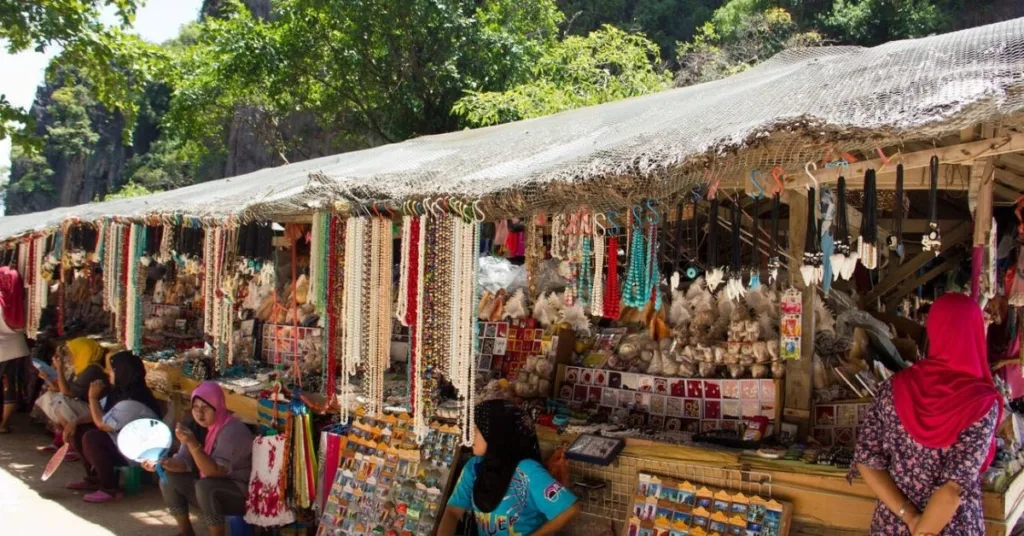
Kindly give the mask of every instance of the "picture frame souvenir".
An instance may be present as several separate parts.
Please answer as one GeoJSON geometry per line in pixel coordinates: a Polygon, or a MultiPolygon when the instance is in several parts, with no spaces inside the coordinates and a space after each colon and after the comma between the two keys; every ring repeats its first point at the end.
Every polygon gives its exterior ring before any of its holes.
{"type": "Polygon", "coordinates": [[[584,434],[579,436],[566,451],[567,459],[591,463],[601,466],[608,466],[618,457],[625,445],[624,439],[599,436],[591,434],[584,434]]]}

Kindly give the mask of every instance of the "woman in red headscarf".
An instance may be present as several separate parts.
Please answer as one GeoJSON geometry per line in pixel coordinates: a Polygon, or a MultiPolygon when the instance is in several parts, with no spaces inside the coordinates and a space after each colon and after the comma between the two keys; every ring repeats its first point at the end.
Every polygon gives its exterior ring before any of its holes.
{"type": "Polygon", "coordinates": [[[21,373],[25,367],[25,359],[29,354],[25,333],[25,301],[23,281],[17,271],[10,267],[0,267],[0,332],[0,383],[2,383],[3,401],[2,417],[0,415],[0,434],[10,433],[8,421],[15,411],[21,391],[21,373]]]}
{"type": "Polygon", "coordinates": [[[985,328],[981,308],[966,295],[948,293],[934,302],[927,319],[928,357],[884,383],[861,426],[849,480],[860,474],[879,499],[873,518],[871,534],[884,536],[933,535],[981,536],[985,534],[980,478],[995,456],[994,431],[1002,416],[1002,397],[995,388],[987,360],[985,328]]]}

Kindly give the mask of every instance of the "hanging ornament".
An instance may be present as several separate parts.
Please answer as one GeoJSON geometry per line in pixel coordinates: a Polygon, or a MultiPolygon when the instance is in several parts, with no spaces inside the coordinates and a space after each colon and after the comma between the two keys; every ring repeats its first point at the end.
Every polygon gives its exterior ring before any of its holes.
{"type": "Polygon", "coordinates": [[[939,160],[937,156],[933,156],[930,161],[929,169],[930,173],[929,200],[929,220],[928,227],[929,231],[922,239],[922,243],[924,251],[934,251],[937,257],[941,248],[941,238],[937,216],[937,199],[939,164],[939,160]]]}
{"type": "Polygon", "coordinates": [[[631,237],[629,252],[629,260],[627,268],[627,277],[624,285],[622,299],[626,306],[639,309],[644,307],[650,298],[650,288],[648,284],[648,265],[649,253],[646,242],[647,233],[643,227],[641,216],[635,208],[632,212],[631,237]]]}
{"type": "Polygon", "coordinates": [[[707,265],[709,269],[705,278],[705,283],[710,291],[713,293],[724,280],[725,276],[724,270],[718,264],[718,246],[717,242],[719,222],[719,203],[717,196],[713,196],[710,202],[710,204],[707,241],[708,261],[707,265]]]}
{"type": "Polygon", "coordinates": [[[772,203],[772,225],[770,251],[770,256],[767,265],[770,285],[775,286],[781,265],[779,254],[780,213],[781,207],[781,192],[778,191],[773,194],[772,203]]]}
{"type": "Polygon", "coordinates": [[[866,269],[872,270],[878,268],[877,227],[877,202],[876,173],[874,169],[869,169],[865,172],[863,199],[863,213],[861,227],[861,235],[858,239],[858,250],[859,260],[866,269]]]}
{"type": "Polygon", "coordinates": [[[741,223],[739,203],[733,203],[731,209],[731,239],[730,243],[731,255],[731,261],[728,281],[726,287],[726,295],[731,300],[736,301],[743,297],[746,292],[742,280],[742,272],[740,267],[741,257],[741,248],[740,233],[741,223]]]}
{"type": "Polygon", "coordinates": [[[837,195],[837,221],[836,254],[842,256],[841,263],[834,262],[835,274],[845,280],[849,280],[852,276],[859,258],[859,251],[853,251],[849,228],[846,179],[841,175],[838,180],[837,195]]]}
{"type": "Polygon", "coordinates": [[[801,355],[802,323],[803,304],[801,291],[791,287],[784,292],[780,301],[780,358],[785,359],[800,359],[801,355]]]}
{"type": "Polygon", "coordinates": [[[604,306],[602,316],[607,319],[615,320],[619,319],[621,307],[621,288],[619,284],[618,263],[619,251],[617,231],[618,233],[618,227],[614,226],[612,232],[608,237],[607,250],[606,257],[607,261],[604,296],[604,306]]]}
{"type": "Polygon", "coordinates": [[[827,186],[821,186],[821,201],[822,219],[820,229],[820,248],[822,263],[822,275],[819,281],[823,287],[823,292],[827,294],[830,290],[836,274],[840,268],[841,264],[834,265],[832,260],[835,255],[835,246],[834,231],[832,225],[836,210],[832,192],[827,186]]]}
{"type": "Polygon", "coordinates": [[[805,244],[803,256],[803,264],[800,269],[803,280],[806,286],[811,286],[821,282],[821,255],[819,248],[818,235],[816,231],[816,208],[817,200],[816,189],[812,187],[808,191],[808,205],[807,220],[805,236],[805,244]]]}
{"type": "Polygon", "coordinates": [[[762,251],[760,245],[760,213],[761,202],[763,195],[755,197],[753,208],[754,213],[753,220],[753,242],[754,244],[752,257],[753,259],[750,271],[749,288],[754,291],[760,287],[760,270],[762,263],[762,251]]]}
{"type": "Polygon", "coordinates": [[[901,162],[896,169],[896,186],[893,213],[893,228],[888,240],[889,249],[901,258],[904,256],[903,231],[904,205],[904,167],[901,162]]]}

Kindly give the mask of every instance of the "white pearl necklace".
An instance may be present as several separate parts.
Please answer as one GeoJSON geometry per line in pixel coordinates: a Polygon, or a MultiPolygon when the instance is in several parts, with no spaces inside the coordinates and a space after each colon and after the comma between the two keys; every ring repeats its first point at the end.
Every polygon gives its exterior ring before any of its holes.
{"type": "Polygon", "coordinates": [[[409,249],[411,237],[412,217],[404,215],[402,224],[401,245],[400,274],[398,293],[395,309],[397,319],[402,326],[409,327],[406,321],[408,309],[408,290],[409,280],[408,275],[410,259],[409,258],[409,249]]]}
{"type": "Polygon", "coordinates": [[[338,390],[342,399],[340,405],[342,423],[349,420],[349,388],[351,376],[355,374],[360,357],[361,339],[360,326],[362,291],[362,235],[364,230],[362,218],[351,217],[346,220],[345,235],[345,247],[344,286],[342,300],[343,323],[342,328],[341,363],[340,386],[338,390]]]}
{"type": "Polygon", "coordinates": [[[591,298],[591,314],[596,317],[602,317],[604,309],[604,295],[603,270],[605,262],[605,243],[604,236],[595,229],[592,239],[593,243],[593,271],[592,285],[590,294],[591,298]]]}
{"type": "Polygon", "coordinates": [[[424,398],[426,391],[424,387],[425,378],[423,373],[425,369],[423,345],[425,285],[425,253],[426,245],[427,217],[421,217],[420,222],[420,230],[418,238],[417,288],[416,317],[416,331],[412,334],[418,355],[414,362],[414,367],[412,372],[415,383],[416,409],[413,416],[414,420],[414,430],[418,444],[422,444],[429,432],[428,422],[425,413],[426,404],[424,398]]]}

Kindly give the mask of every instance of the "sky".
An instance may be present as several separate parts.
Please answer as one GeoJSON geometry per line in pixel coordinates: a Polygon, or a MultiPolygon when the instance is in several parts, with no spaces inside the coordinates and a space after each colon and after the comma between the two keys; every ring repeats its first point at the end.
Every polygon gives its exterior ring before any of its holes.
{"type": "MultiPolygon", "coordinates": [[[[3,45],[4,51],[0,51],[0,91],[13,105],[25,108],[31,107],[37,88],[43,80],[48,61],[60,51],[50,48],[44,53],[28,51],[13,55],[7,54],[3,45]]],[[[161,43],[177,35],[182,25],[197,19],[202,0],[145,0],[145,5],[139,9],[133,29],[146,40],[155,43],[161,43]]],[[[5,179],[10,162],[9,158],[11,146],[9,140],[5,140],[0,143],[0,169],[5,179]]],[[[103,22],[110,24],[118,22],[112,10],[104,10],[103,22]]]]}

